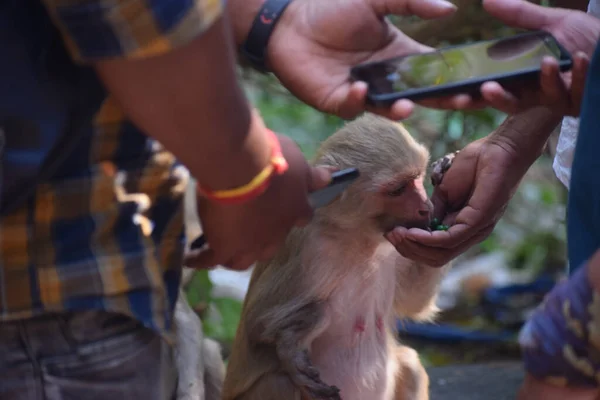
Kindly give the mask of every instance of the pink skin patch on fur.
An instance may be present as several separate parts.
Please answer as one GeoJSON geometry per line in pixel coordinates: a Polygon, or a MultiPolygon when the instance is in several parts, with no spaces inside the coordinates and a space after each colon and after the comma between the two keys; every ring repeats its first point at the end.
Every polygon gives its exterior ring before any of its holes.
{"type": "Polygon", "coordinates": [[[357,318],[354,327],[355,332],[360,333],[361,333],[365,332],[366,328],[366,323],[364,317],[360,316],[358,317],[357,318]]]}
{"type": "Polygon", "coordinates": [[[377,316],[376,321],[376,327],[379,332],[382,332],[383,330],[383,320],[381,316],[377,316]]]}

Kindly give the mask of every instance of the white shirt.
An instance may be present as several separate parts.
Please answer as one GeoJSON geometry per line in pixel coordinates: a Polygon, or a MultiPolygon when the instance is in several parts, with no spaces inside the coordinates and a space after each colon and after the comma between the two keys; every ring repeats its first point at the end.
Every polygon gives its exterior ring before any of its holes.
{"type": "MultiPolygon", "coordinates": [[[[557,146],[555,158],[553,164],[554,171],[559,180],[568,188],[570,179],[571,169],[579,125],[579,118],[569,117],[565,117],[562,122],[561,129],[557,146]]],[[[590,0],[588,7],[588,13],[600,19],[600,0],[590,0]]]]}

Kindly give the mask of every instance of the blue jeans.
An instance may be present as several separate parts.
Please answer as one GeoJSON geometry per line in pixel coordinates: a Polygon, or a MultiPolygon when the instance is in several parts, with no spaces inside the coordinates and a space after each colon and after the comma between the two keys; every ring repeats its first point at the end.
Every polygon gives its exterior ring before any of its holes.
{"type": "Polygon", "coordinates": [[[580,119],[579,132],[572,166],[567,213],[567,234],[569,263],[571,275],[600,248],[600,46],[597,46],[591,64],[586,84],[580,119]]]}
{"type": "Polygon", "coordinates": [[[0,400],[64,400],[71,399],[104,400],[175,400],[177,385],[177,373],[171,348],[160,336],[128,317],[100,311],[87,311],[67,314],[57,314],[11,322],[0,322],[0,400]]]}

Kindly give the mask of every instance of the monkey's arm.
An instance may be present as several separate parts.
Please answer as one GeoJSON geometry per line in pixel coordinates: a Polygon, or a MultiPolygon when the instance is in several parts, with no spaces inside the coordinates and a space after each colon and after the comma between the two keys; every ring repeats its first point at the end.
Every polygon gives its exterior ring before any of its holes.
{"type": "Polygon", "coordinates": [[[283,370],[294,384],[304,393],[314,399],[325,399],[330,400],[339,399],[339,389],[333,386],[328,385],[321,380],[318,372],[311,362],[309,355],[309,347],[311,342],[328,324],[324,311],[324,305],[318,301],[309,301],[296,304],[291,303],[268,309],[261,310],[257,308],[249,309],[246,317],[247,331],[250,346],[255,348],[265,344],[272,346],[283,370]]]}
{"type": "Polygon", "coordinates": [[[397,317],[411,319],[417,321],[423,321],[430,320],[435,316],[438,311],[435,303],[440,282],[449,268],[449,265],[439,268],[426,265],[404,258],[396,252],[396,284],[394,300],[394,309],[397,317]]]}
{"type": "Polygon", "coordinates": [[[304,280],[296,264],[274,260],[272,265],[257,265],[249,290],[243,317],[245,332],[251,351],[260,351],[265,345],[272,348],[282,369],[299,389],[311,398],[332,400],[339,399],[339,389],[328,385],[321,380],[318,372],[313,366],[309,357],[309,350],[311,343],[329,324],[325,311],[326,301],[319,298],[304,280]]]}

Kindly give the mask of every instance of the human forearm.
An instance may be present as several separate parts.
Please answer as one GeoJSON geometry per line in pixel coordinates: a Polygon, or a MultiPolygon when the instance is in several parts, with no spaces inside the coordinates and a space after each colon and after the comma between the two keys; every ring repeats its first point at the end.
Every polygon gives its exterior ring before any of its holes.
{"type": "Polygon", "coordinates": [[[159,56],[140,60],[129,60],[120,59],[97,62],[96,67],[107,88],[119,103],[129,118],[145,132],[159,141],[179,158],[191,171],[201,184],[214,189],[224,189],[245,184],[267,163],[269,148],[261,129],[250,129],[250,108],[236,77],[230,29],[225,15],[202,35],[186,45],[159,56]]]}
{"type": "Polygon", "coordinates": [[[542,153],[547,140],[553,131],[562,120],[562,116],[545,107],[536,107],[509,117],[488,137],[494,141],[505,147],[510,151],[517,155],[519,160],[525,163],[527,166],[534,162],[542,153]]]}
{"type": "Polygon", "coordinates": [[[233,34],[236,46],[238,48],[242,45],[245,40],[252,25],[253,20],[258,13],[265,0],[228,0],[227,4],[226,11],[230,18],[234,34],[233,34]]]}

